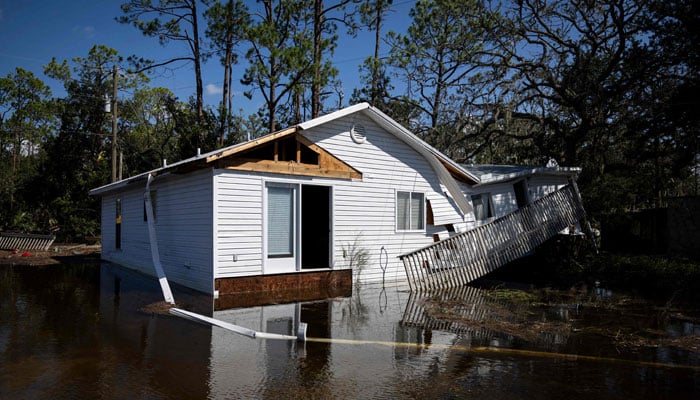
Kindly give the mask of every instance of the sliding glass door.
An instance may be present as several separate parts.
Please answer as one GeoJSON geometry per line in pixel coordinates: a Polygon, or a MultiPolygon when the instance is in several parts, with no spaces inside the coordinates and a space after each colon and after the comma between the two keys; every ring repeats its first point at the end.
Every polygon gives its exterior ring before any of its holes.
{"type": "Polygon", "coordinates": [[[330,186],[268,182],[266,186],[265,253],[264,273],[269,274],[294,272],[304,269],[325,269],[331,267],[332,241],[332,191],[330,186]]]}

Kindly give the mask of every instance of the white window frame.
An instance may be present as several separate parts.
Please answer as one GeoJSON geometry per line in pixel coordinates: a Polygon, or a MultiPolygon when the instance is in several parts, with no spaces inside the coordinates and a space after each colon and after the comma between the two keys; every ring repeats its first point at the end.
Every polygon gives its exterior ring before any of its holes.
{"type": "Polygon", "coordinates": [[[421,192],[402,190],[395,190],[395,232],[425,232],[426,226],[426,197],[425,193],[421,192]],[[399,228],[400,217],[399,216],[399,193],[407,193],[409,196],[409,200],[408,220],[406,225],[409,229],[403,229],[399,228]],[[412,200],[414,195],[420,195],[422,199],[420,220],[421,226],[417,229],[411,229],[412,224],[413,225],[411,208],[412,200]]]}
{"type": "MultiPolygon", "coordinates": [[[[293,186],[297,187],[297,203],[299,215],[298,216],[300,222],[302,218],[301,211],[301,186],[305,185],[324,186],[329,188],[331,195],[329,207],[331,215],[330,220],[329,252],[330,258],[329,263],[331,271],[334,267],[336,261],[334,256],[336,228],[335,201],[336,186],[331,182],[309,180],[274,178],[263,177],[260,181],[263,188],[261,192],[262,200],[263,214],[260,227],[262,234],[262,251],[261,255],[263,274],[272,273],[268,271],[270,263],[267,256],[268,249],[267,238],[268,233],[267,230],[268,219],[267,210],[268,204],[266,187],[269,185],[288,186],[293,186]]],[[[302,272],[301,263],[302,256],[301,239],[301,226],[298,222],[296,229],[297,241],[296,255],[296,264],[294,273],[302,272]]],[[[304,269],[303,272],[315,271],[320,270],[324,271],[329,269],[322,268],[320,269],[304,269]]]]}

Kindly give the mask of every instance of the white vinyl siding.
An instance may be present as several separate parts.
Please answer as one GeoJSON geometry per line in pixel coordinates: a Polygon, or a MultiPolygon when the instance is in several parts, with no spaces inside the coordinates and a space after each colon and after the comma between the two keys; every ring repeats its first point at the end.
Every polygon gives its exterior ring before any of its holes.
{"type": "Polygon", "coordinates": [[[426,195],[428,202],[429,202],[433,217],[433,225],[438,226],[461,223],[464,220],[455,201],[446,194],[446,190],[443,188],[443,193],[427,193],[426,195]]]}
{"type": "Polygon", "coordinates": [[[263,273],[262,267],[263,231],[263,193],[264,183],[261,174],[236,171],[217,170],[214,175],[215,195],[215,217],[214,226],[215,248],[215,278],[259,275],[263,273]]]}
{"type": "Polygon", "coordinates": [[[334,195],[333,213],[334,221],[334,268],[349,268],[349,257],[343,257],[343,249],[357,242],[359,246],[369,252],[370,259],[361,273],[361,280],[368,282],[405,280],[405,269],[397,256],[432,243],[432,234],[425,231],[425,218],[421,222],[423,226],[420,231],[397,231],[397,191],[423,193],[423,212],[425,216],[425,199],[443,195],[439,181],[432,168],[422,156],[394,135],[381,128],[364,115],[354,115],[349,117],[341,118],[302,132],[304,136],[362,173],[362,180],[336,180],[333,185],[334,195]],[[350,129],[354,124],[362,124],[365,129],[365,142],[360,144],[354,142],[350,136],[350,129]],[[388,257],[380,256],[383,247],[388,257]],[[382,272],[382,266],[386,266],[386,272],[382,272]]]}
{"type": "Polygon", "coordinates": [[[262,275],[263,250],[266,246],[263,234],[263,192],[266,180],[333,186],[332,220],[333,244],[331,269],[349,268],[349,258],[344,256],[343,249],[355,243],[370,253],[370,259],[361,273],[362,281],[393,281],[405,279],[405,271],[398,255],[432,243],[432,233],[427,233],[423,216],[421,231],[396,231],[396,191],[423,193],[422,212],[425,216],[425,199],[443,195],[438,179],[425,159],[402,141],[377,126],[374,122],[360,114],[336,120],[302,132],[304,136],[364,175],[361,180],[308,177],[227,170],[216,170],[214,174],[215,188],[215,278],[262,275]],[[354,121],[365,126],[366,142],[358,144],[351,139],[349,131],[354,121]],[[378,260],[383,248],[388,256],[378,260]]]}
{"type": "MultiPolygon", "coordinates": [[[[154,181],[150,187],[158,193],[158,214],[155,224],[160,258],[166,275],[170,281],[207,293],[213,293],[212,256],[212,197],[211,170],[204,170],[195,173],[154,181]]],[[[147,224],[143,222],[143,208],[146,181],[132,184],[134,188],[120,193],[122,212],[122,230],[121,251],[114,249],[116,195],[103,196],[103,243],[110,243],[103,250],[102,258],[143,272],[149,275],[156,275],[152,262],[147,224]]]]}

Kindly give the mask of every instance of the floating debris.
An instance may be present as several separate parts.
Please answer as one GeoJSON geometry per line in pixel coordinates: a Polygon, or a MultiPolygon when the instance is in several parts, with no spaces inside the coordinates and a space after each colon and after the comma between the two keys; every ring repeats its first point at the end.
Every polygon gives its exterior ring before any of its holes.
{"type": "Polygon", "coordinates": [[[169,310],[176,305],[163,301],[158,302],[150,303],[140,308],[139,311],[148,314],[154,315],[158,314],[163,315],[169,315],[169,310]]]}

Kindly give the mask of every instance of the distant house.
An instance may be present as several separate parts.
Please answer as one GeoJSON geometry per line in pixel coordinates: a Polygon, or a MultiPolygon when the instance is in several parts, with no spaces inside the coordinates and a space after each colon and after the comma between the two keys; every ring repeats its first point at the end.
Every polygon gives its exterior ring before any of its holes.
{"type": "Polygon", "coordinates": [[[248,142],[203,154],[91,190],[90,194],[102,197],[102,259],[153,274],[148,224],[155,226],[158,253],[169,280],[206,293],[219,294],[309,285],[348,285],[354,278],[363,281],[404,281],[407,275],[398,256],[459,232],[467,230],[509,213],[560,188],[578,173],[578,169],[553,167],[465,166],[455,163],[377,109],[364,102],[248,142]],[[148,221],[143,199],[147,188],[154,209],[153,221],[148,221]]]}

